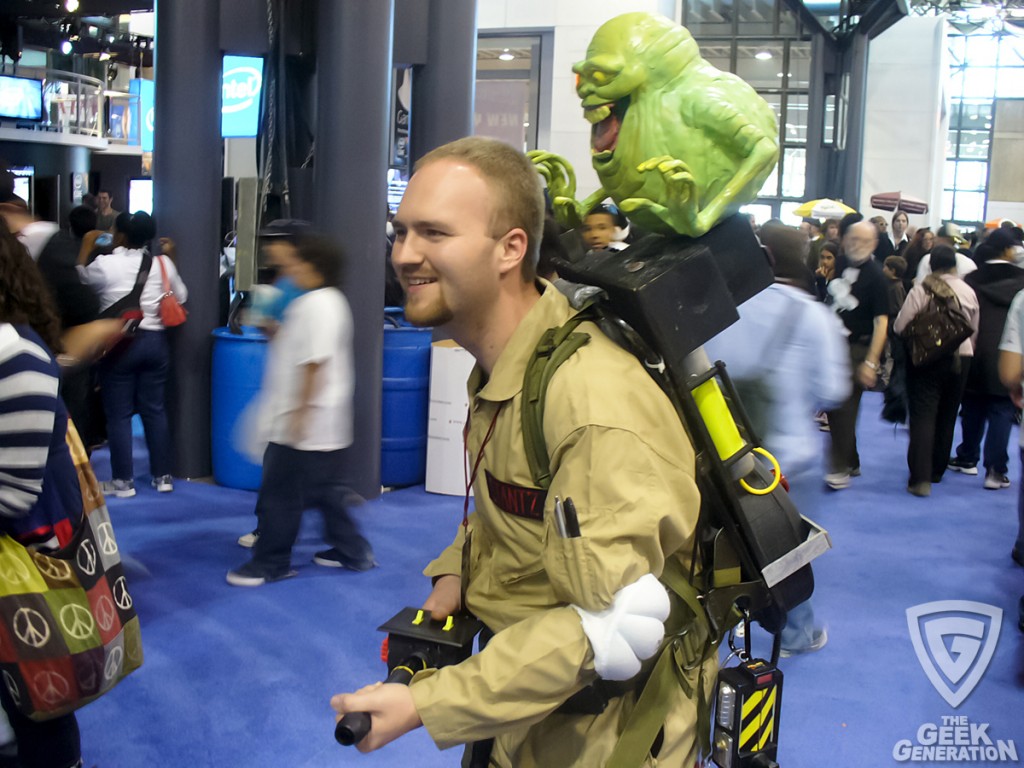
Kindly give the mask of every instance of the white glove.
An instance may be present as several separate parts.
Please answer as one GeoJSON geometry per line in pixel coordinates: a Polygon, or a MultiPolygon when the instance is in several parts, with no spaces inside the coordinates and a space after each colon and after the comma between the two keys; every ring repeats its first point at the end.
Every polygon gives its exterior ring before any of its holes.
{"type": "Polygon", "coordinates": [[[641,661],[650,658],[658,649],[664,637],[664,623],[670,612],[669,598],[665,587],[650,573],[616,592],[610,607],[600,612],[591,612],[572,605],[580,616],[583,629],[594,651],[596,672],[604,680],[629,680],[641,670],[641,661]]]}

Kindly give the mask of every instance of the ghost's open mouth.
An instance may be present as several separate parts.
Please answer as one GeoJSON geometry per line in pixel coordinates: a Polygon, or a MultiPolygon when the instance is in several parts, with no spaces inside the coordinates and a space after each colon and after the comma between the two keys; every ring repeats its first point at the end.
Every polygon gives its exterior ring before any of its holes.
{"type": "Polygon", "coordinates": [[[595,107],[585,108],[585,116],[592,125],[591,142],[593,159],[598,160],[606,160],[611,158],[616,148],[622,123],[629,106],[629,98],[625,97],[616,102],[599,105],[595,107]]]}

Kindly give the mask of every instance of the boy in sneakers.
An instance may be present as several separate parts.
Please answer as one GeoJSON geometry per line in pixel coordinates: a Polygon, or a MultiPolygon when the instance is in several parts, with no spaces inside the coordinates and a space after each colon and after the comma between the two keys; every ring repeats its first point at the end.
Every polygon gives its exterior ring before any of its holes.
{"type": "Polygon", "coordinates": [[[347,505],[355,495],[343,482],[343,450],[352,443],[354,374],[352,358],[352,319],[347,301],[339,289],[342,259],[341,249],[323,238],[302,234],[291,252],[278,254],[280,270],[305,292],[288,305],[281,325],[269,345],[259,423],[268,443],[263,460],[263,472],[256,510],[260,530],[250,561],[226,574],[229,585],[254,587],[296,575],[290,567],[292,550],[305,506],[317,506],[324,515],[324,537],[330,548],[316,554],[314,562],[320,565],[362,571],[376,566],[372,549],[348,514],[347,505]]]}

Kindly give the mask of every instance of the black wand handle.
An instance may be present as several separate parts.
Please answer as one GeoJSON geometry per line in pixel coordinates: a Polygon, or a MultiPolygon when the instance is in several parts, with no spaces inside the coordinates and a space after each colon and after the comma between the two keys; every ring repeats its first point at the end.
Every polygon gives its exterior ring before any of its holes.
{"type": "MultiPolygon", "coordinates": [[[[371,715],[366,712],[353,712],[345,714],[337,723],[335,730],[335,737],[339,744],[346,746],[351,746],[361,741],[368,733],[372,727],[371,715]]],[[[384,682],[408,685],[416,671],[426,669],[426,662],[421,656],[413,656],[396,666],[389,674],[384,682]]]]}

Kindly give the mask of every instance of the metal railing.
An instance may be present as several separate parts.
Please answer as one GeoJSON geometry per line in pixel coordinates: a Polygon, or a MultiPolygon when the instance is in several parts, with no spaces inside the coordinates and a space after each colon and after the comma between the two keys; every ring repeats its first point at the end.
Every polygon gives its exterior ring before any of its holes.
{"type": "Polygon", "coordinates": [[[74,135],[107,139],[111,144],[139,145],[141,120],[139,98],[136,94],[107,90],[103,82],[95,78],[65,71],[30,67],[21,67],[17,74],[43,80],[43,119],[35,126],[38,130],[59,132],[74,135]]]}

